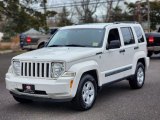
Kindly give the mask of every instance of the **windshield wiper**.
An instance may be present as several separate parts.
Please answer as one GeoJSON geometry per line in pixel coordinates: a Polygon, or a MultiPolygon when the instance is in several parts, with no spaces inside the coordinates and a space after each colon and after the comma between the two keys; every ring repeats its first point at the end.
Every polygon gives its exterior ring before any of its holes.
{"type": "Polygon", "coordinates": [[[60,47],[65,45],[49,45],[51,46],[47,46],[50,47],[60,47]]]}
{"type": "Polygon", "coordinates": [[[67,44],[69,45],[65,45],[63,46],[75,47],[86,47],[88,46],[74,44],[67,44]]]}
{"type": "Polygon", "coordinates": [[[66,47],[64,46],[73,47],[86,47],[88,46],[74,44],[70,44],[66,45],[51,45],[47,47],[66,47]]]}

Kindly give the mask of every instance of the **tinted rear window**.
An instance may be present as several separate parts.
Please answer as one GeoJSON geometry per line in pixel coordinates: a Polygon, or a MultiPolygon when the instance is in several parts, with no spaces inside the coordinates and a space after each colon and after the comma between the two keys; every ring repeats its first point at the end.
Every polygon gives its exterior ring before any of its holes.
{"type": "Polygon", "coordinates": [[[139,27],[134,27],[134,29],[136,33],[138,40],[139,44],[140,43],[144,42],[144,39],[141,28],[139,27]]]}
{"type": "Polygon", "coordinates": [[[128,45],[136,43],[135,42],[135,41],[132,31],[130,27],[122,27],[121,30],[124,42],[124,45],[128,45]]]}

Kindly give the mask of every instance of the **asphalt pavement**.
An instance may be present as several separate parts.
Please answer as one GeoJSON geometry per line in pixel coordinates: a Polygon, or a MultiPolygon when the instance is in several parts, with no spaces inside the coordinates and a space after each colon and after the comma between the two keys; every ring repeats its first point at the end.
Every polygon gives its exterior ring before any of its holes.
{"type": "Polygon", "coordinates": [[[77,111],[73,109],[71,103],[62,103],[46,102],[48,101],[42,102],[34,102],[30,104],[20,104],[16,102],[5,88],[5,74],[7,71],[11,61],[11,58],[18,53],[12,53],[8,54],[0,55],[0,120],[159,120],[160,118],[160,56],[154,56],[151,60],[149,69],[146,74],[146,79],[145,84],[143,88],[138,90],[132,90],[129,86],[128,81],[124,81],[107,86],[103,87],[100,93],[98,94],[96,102],[94,106],[91,110],[83,112],[77,111]]]}

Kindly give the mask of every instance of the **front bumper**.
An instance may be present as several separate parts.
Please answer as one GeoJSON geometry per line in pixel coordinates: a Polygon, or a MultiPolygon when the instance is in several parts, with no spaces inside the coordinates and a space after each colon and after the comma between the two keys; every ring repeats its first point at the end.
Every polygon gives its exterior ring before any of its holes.
{"type": "Polygon", "coordinates": [[[75,79],[72,77],[62,77],[56,80],[47,79],[37,78],[33,78],[17,77],[12,74],[8,73],[6,75],[6,87],[13,95],[17,95],[21,97],[27,97],[28,99],[39,98],[60,100],[67,99],[72,99],[75,95],[73,94],[73,90],[74,89],[70,88],[70,81],[75,79]],[[26,93],[20,90],[24,90],[23,89],[22,85],[24,84],[30,84],[35,86],[35,91],[43,91],[41,92],[32,94],[30,93],[26,93]]]}

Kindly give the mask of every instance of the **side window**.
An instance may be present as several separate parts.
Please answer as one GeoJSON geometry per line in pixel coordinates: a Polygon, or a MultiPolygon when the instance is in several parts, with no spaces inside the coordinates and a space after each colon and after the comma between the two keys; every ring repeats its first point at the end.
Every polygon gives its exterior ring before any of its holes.
{"type": "Polygon", "coordinates": [[[113,45],[113,43],[117,44],[118,43],[120,48],[121,44],[121,40],[120,42],[119,32],[117,28],[113,28],[115,29],[111,29],[109,32],[108,37],[108,42],[109,46],[112,42],[113,45]]]}
{"type": "Polygon", "coordinates": [[[124,42],[124,45],[128,45],[136,43],[135,42],[135,41],[132,31],[130,27],[122,27],[121,29],[124,42]]]}
{"type": "Polygon", "coordinates": [[[136,33],[138,40],[139,44],[140,43],[144,42],[144,37],[142,33],[142,31],[140,27],[134,27],[134,29],[136,33]]]}

